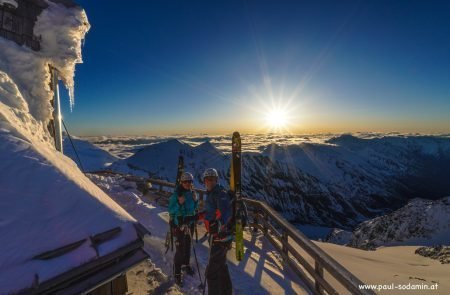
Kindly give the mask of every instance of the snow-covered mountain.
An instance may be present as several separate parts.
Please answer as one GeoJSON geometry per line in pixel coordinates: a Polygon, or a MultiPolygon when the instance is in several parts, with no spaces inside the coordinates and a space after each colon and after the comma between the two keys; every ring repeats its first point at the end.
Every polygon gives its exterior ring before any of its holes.
{"type": "Polygon", "coordinates": [[[380,246],[395,245],[435,245],[439,244],[450,245],[450,197],[445,197],[438,200],[428,200],[416,198],[412,200],[405,206],[389,214],[366,221],[357,226],[352,235],[349,246],[365,249],[372,249],[380,246]]]}
{"type": "Polygon", "coordinates": [[[181,153],[184,157],[185,169],[192,172],[196,180],[196,186],[200,185],[201,176],[204,170],[209,167],[216,167],[220,172],[222,177],[227,177],[229,166],[229,156],[227,156],[213,146],[210,142],[206,142],[194,147],[176,139],[172,139],[161,143],[154,144],[140,150],[127,159],[115,162],[109,169],[116,171],[127,173],[138,173],[143,171],[152,177],[174,181],[178,162],[178,157],[181,153]]]}
{"type": "Polygon", "coordinates": [[[63,144],[63,150],[65,155],[69,157],[79,165],[80,165],[76,154],[78,154],[79,159],[84,172],[92,172],[102,170],[106,168],[118,159],[106,151],[85,140],[80,139],[72,136],[71,138],[73,143],[74,147],[72,145],[68,137],[64,137],[63,144]],[[75,146],[76,151],[77,152],[73,151],[75,146]]]}
{"type": "MultiPolygon", "coordinates": [[[[364,139],[349,135],[342,135],[330,139],[325,143],[304,143],[292,145],[269,145],[261,152],[244,152],[243,157],[243,177],[244,191],[248,197],[264,200],[281,212],[292,222],[350,229],[365,220],[388,213],[405,205],[410,198],[420,196],[429,196],[434,199],[450,194],[450,184],[445,176],[450,174],[450,138],[435,136],[391,136],[364,139]]],[[[184,154],[186,168],[195,175],[197,186],[201,184],[201,175],[206,167],[214,167],[218,169],[224,185],[228,182],[230,157],[207,142],[195,147],[180,141],[172,139],[168,141],[151,145],[142,149],[128,159],[118,161],[111,166],[112,170],[130,173],[146,173],[151,176],[173,181],[176,174],[177,158],[180,153],[184,154]]]]}

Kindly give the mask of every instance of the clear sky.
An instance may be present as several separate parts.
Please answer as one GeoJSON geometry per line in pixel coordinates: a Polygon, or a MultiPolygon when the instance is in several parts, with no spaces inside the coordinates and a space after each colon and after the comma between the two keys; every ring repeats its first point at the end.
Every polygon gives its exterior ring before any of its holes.
{"type": "Polygon", "coordinates": [[[70,113],[67,97],[63,94],[63,115],[72,133],[80,135],[132,135],[190,133],[258,132],[270,131],[278,123],[279,130],[294,133],[374,131],[425,132],[450,133],[450,1],[442,1],[252,1],[170,1],[103,1],[77,0],[85,9],[92,27],[87,36],[83,50],[84,62],[76,68],[75,109],[70,113]],[[267,119],[274,110],[277,118],[267,119]]]}

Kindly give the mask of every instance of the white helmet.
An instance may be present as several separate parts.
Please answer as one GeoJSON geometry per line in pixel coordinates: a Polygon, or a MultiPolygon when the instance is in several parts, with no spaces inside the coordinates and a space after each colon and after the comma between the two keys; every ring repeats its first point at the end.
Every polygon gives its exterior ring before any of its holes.
{"type": "Polygon", "coordinates": [[[8,6],[12,8],[17,9],[18,7],[18,2],[15,0],[0,0],[0,6],[8,6]]]}
{"type": "Polygon", "coordinates": [[[206,169],[203,175],[203,179],[207,177],[214,177],[218,178],[219,176],[217,170],[213,168],[210,168],[206,169]]]}
{"type": "Polygon", "coordinates": [[[193,179],[194,179],[192,174],[188,172],[184,172],[181,176],[180,180],[182,181],[180,182],[187,181],[193,181],[193,179]]]}

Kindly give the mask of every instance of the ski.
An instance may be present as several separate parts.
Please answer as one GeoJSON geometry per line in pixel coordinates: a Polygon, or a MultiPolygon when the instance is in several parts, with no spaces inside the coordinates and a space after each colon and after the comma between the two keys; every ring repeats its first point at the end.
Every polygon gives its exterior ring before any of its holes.
{"type": "Polygon", "coordinates": [[[244,255],[243,232],[243,215],[242,217],[243,204],[241,192],[241,140],[239,132],[234,132],[232,138],[232,151],[230,183],[230,190],[234,193],[235,197],[233,212],[234,217],[235,221],[235,226],[236,260],[241,261],[244,255]]]}
{"type": "MultiPolygon", "coordinates": [[[[183,174],[184,166],[184,159],[182,155],[180,154],[178,158],[177,172],[176,177],[176,183],[175,190],[180,185],[181,179],[181,175],[183,174]]],[[[173,251],[174,241],[173,232],[171,226],[171,222],[169,219],[169,231],[167,232],[165,244],[166,248],[166,254],[168,251],[170,247],[172,252],[173,251]]]]}
{"type": "Polygon", "coordinates": [[[181,180],[181,175],[183,174],[184,168],[184,159],[182,155],[180,154],[178,158],[177,174],[176,179],[176,186],[178,186],[180,184],[181,180]]]}

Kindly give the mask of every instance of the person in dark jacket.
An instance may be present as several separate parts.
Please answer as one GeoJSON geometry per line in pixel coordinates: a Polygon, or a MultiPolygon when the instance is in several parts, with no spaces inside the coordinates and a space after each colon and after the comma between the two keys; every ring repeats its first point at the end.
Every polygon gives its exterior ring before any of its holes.
{"type": "Polygon", "coordinates": [[[176,240],[175,239],[176,250],[174,258],[174,271],[175,281],[178,285],[182,286],[182,277],[181,272],[182,268],[188,275],[193,275],[194,271],[190,265],[190,257],[192,238],[192,234],[194,230],[194,226],[196,219],[195,215],[198,209],[198,199],[194,190],[193,189],[193,178],[192,174],[186,172],[181,175],[181,185],[179,185],[169,199],[169,213],[172,233],[176,240]]]}
{"type": "Polygon", "coordinates": [[[205,218],[209,223],[210,245],[210,252],[208,264],[206,270],[206,275],[208,290],[208,294],[213,295],[228,295],[232,294],[232,284],[227,263],[227,253],[231,246],[233,238],[231,231],[232,226],[231,222],[232,216],[232,206],[230,197],[226,190],[218,183],[218,174],[216,169],[210,168],[204,172],[203,178],[207,193],[205,208],[206,210],[205,218]],[[219,210],[220,214],[215,213],[219,210]]]}

